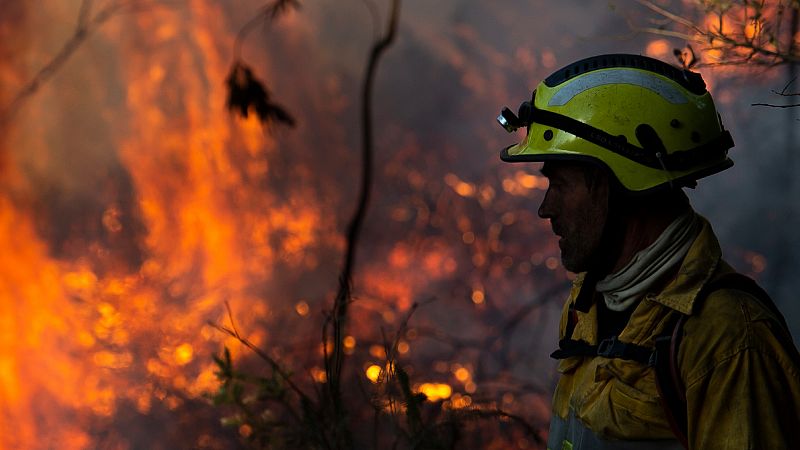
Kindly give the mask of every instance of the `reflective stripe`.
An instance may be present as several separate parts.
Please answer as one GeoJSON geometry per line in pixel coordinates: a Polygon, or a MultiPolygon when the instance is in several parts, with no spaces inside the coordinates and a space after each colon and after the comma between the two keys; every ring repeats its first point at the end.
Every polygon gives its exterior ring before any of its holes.
{"type": "Polygon", "coordinates": [[[571,411],[566,421],[554,414],[551,420],[547,448],[553,450],[565,449],[576,450],[683,450],[683,446],[675,439],[659,440],[621,440],[605,439],[596,434],[582,423],[571,411]]]}
{"type": "Polygon", "coordinates": [[[683,104],[688,102],[687,97],[672,83],[650,73],[634,69],[598,70],[576,78],[567,83],[550,98],[547,106],[563,106],[575,96],[589,89],[603,85],[616,84],[627,84],[639,86],[649,90],[659,95],[671,104],[683,104]]]}

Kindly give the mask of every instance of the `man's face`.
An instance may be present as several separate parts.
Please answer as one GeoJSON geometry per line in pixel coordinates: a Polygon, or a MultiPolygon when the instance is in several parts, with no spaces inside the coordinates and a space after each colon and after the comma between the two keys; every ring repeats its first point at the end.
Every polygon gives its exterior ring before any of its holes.
{"type": "Polygon", "coordinates": [[[541,218],[550,219],[554,233],[560,237],[559,244],[563,266],[568,270],[575,273],[587,271],[598,255],[608,214],[608,202],[609,186],[607,174],[602,170],[595,170],[595,176],[586,176],[593,171],[575,163],[563,162],[546,162],[540,172],[549,179],[549,186],[538,212],[541,218]]]}

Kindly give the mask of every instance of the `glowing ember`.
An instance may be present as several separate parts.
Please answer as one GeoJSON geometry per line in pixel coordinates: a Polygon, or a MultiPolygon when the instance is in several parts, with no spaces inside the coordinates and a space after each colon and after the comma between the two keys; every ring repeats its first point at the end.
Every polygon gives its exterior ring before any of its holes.
{"type": "Polygon", "coordinates": [[[422,393],[426,396],[428,400],[433,402],[443,400],[450,398],[452,393],[452,389],[449,385],[442,383],[423,383],[417,387],[417,391],[422,393]]]}
{"type": "Polygon", "coordinates": [[[365,372],[366,377],[373,383],[377,383],[380,376],[382,370],[381,367],[373,364],[368,367],[365,372]]]}
{"type": "Polygon", "coordinates": [[[456,369],[454,373],[456,379],[462,382],[464,382],[468,381],[471,377],[469,370],[463,367],[459,367],[461,368],[456,369]]]}

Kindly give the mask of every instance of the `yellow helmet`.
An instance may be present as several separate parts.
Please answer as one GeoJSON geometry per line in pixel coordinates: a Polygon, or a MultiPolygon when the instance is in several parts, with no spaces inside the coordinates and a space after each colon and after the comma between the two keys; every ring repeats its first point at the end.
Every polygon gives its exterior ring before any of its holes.
{"type": "Polygon", "coordinates": [[[733,165],[726,152],[734,145],[729,132],[724,129],[711,97],[700,74],[677,68],[658,60],[640,55],[612,54],[592,57],[575,62],[555,72],[538,85],[530,102],[523,102],[517,116],[506,107],[497,119],[509,132],[527,126],[527,136],[518,144],[507,147],[501,151],[501,159],[508,162],[562,160],[581,160],[600,163],[606,166],[628,191],[642,192],[666,186],[694,186],[697,179],[725,170],[733,165]]]}

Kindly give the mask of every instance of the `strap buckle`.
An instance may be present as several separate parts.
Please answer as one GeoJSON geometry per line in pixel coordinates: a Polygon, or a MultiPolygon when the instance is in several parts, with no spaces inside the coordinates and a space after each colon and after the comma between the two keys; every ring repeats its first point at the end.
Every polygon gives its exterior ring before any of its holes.
{"type": "Polygon", "coordinates": [[[597,355],[602,357],[611,358],[619,358],[624,355],[627,344],[623,342],[618,340],[617,336],[613,336],[613,337],[602,340],[598,345],[597,351],[597,355]]]}

